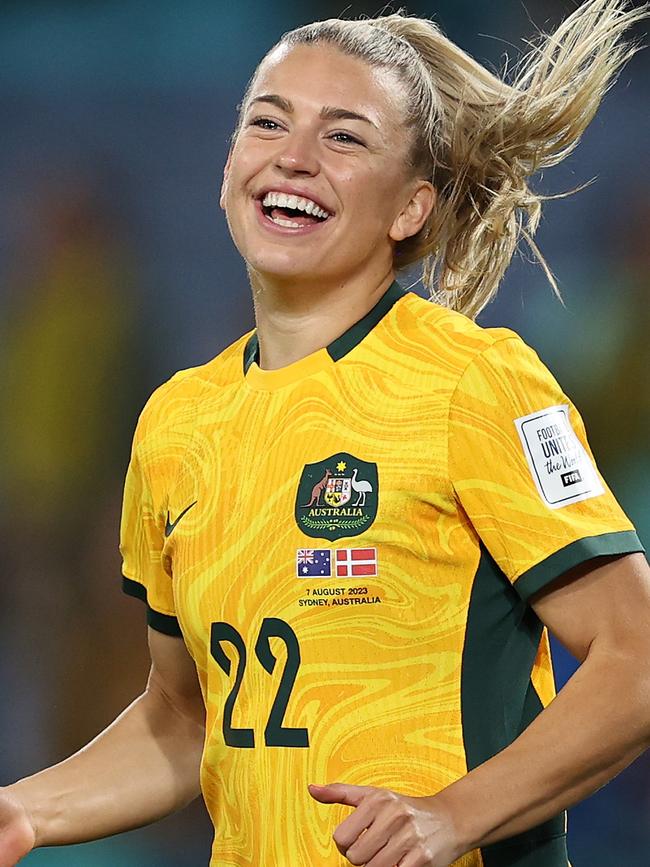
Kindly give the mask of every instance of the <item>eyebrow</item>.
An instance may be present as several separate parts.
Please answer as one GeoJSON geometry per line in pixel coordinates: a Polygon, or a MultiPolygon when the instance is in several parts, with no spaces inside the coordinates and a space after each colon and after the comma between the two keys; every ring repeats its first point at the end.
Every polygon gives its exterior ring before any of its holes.
{"type": "MultiPolygon", "coordinates": [[[[337,107],[325,106],[321,109],[320,116],[321,120],[358,120],[376,127],[376,124],[365,115],[343,108],[337,107]]],[[[294,107],[290,100],[276,94],[263,94],[252,99],[250,105],[261,102],[265,102],[274,105],[281,110],[289,114],[294,113],[294,107]]]]}

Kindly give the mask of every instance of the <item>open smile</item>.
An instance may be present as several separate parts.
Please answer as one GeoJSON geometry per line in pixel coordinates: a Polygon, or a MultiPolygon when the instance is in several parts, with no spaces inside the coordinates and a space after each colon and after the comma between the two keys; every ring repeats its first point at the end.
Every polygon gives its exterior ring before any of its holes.
{"type": "Polygon", "coordinates": [[[260,221],[267,229],[286,235],[301,235],[317,230],[333,219],[334,215],[323,208],[320,204],[309,198],[277,191],[269,191],[255,199],[256,210],[260,221]]]}

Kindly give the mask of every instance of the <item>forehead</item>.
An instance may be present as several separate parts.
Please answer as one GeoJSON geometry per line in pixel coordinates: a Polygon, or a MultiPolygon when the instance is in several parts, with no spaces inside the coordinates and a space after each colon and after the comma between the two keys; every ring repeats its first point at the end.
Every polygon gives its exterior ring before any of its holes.
{"type": "Polygon", "coordinates": [[[266,56],[259,67],[248,100],[263,93],[275,93],[288,99],[295,105],[312,105],[319,110],[324,106],[335,106],[360,111],[383,124],[400,125],[402,117],[399,106],[404,97],[403,90],[395,74],[387,69],[370,65],[363,59],[346,54],[331,44],[320,43],[308,45],[301,44],[294,46],[280,45],[266,56]]]}

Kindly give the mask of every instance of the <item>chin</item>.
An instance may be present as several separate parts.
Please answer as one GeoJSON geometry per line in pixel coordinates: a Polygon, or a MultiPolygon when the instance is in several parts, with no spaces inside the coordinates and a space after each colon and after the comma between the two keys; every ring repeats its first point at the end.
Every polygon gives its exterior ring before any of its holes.
{"type": "Polygon", "coordinates": [[[265,257],[257,255],[246,259],[248,268],[263,279],[268,278],[276,280],[297,280],[312,279],[316,276],[325,276],[324,262],[308,261],[296,261],[297,257],[285,256],[271,256],[265,257]]]}

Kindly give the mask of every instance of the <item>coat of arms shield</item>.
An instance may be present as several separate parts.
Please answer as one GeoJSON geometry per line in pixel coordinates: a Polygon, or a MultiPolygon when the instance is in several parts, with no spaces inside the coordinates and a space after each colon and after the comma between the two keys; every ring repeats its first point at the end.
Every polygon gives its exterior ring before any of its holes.
{"type": "Polygon", "coordinates": [[[324,498],[328,505],[336,507],[345,505],[350,500],[352,487],[350,478],[335,478],[329,477],[327,483],[324,498]]]}

